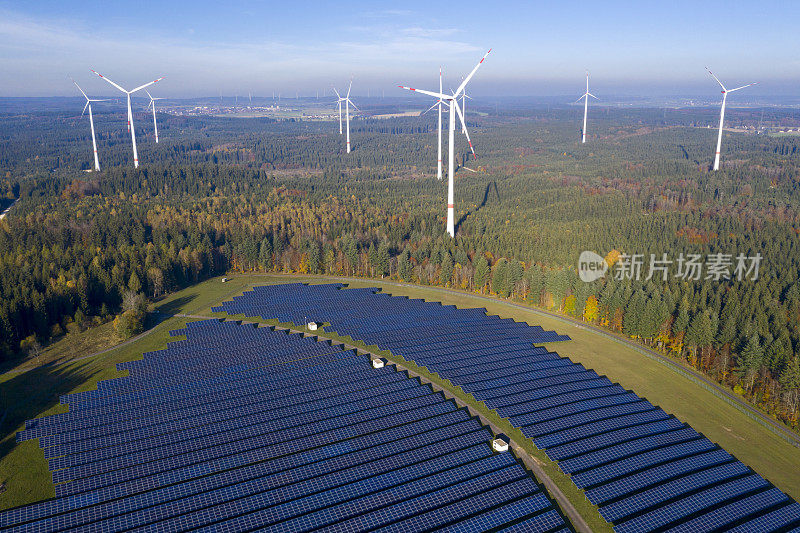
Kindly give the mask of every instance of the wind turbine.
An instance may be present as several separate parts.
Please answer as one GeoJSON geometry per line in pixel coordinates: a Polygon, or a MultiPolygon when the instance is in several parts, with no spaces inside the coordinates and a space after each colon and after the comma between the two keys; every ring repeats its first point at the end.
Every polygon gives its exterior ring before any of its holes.
{"type": "Polygon", "coordinates": [[[587,70],[586,75],[586,91],[575,103],[579,102],[582,99],[584,99],[584,116],[582,134],[582,143],[585,143],[586,139],[587,118],[588,112],[588,97],[599,99],[589,92],[589,74],[587,70]]]}
{"type": "Polygon", "coordinates": [[[149,103],[148,107],[152,107],[154,125],[155,137],[155,142],[158,143],[159,141],[157,126],[156,117],[155,101],[163,99],[164,98],[155,98],[145,89],[146,93],[150,99],[150,103],[149,103]]]}
{"type": "Polygon", "coordinates": [[[96,172],[100,170],[99,163],[95,134],[95,128],[94,130],[91,102],[108,101],[104,99],[90,99],[82,89],[77,84],[74,79],[70,78],[86,99],[86,103],[81,115],[82,118],[88,107],[93,147],[95,168],[96,172]]]}
{"type": "MultiPolygon", "coordinates": [[[[465,117],[466,115],[466,109],[465,107],[466,103],[466,99],[471,99],[469,100],[473,99],[466,94],[466,90],[462,93],[461,102],[461,108],[464,115],[465,117]]],[[[462,133],[466,132],[465,131],[465,130],[462,125],[462,133]]]]}
{"type": "Polygon", "coordinates": [[[350,139],[349,116],[349,106],[352,105],[356,110],[361,111],[349,98],[352,86],[352,81],[351,79],[346,96],[343,99],[339,94],[337,90],[336,93],[339,98],[338,105],[339,103],[340,127],[340,135],[341,133],[341,103],[344,102],[346,114],[345,113],[346,121],[346,152],[351,153],[350,139]]]}
{"type": "Polygon", "coordinates": [[[135,130],[133,122],[133,117],[131,107],[131,94],[143,89],[164,79],[164,77],[159,78],[143,85],[137,87],[130,91],[125,90],[120,86],[92,69],[89,69],[94,73],[127,95],[128,128],[131,134],[132,146],[134,161],[134,167],[138,169],[138,156],[135,137],[135,130]]]}
{"type": "Polygon", "coordinates": [[[717,82],[721,86],[723,97],[721,108],[719,129],[713,169],[715,171],[719,169],[720,154],[723,129],[723,125],[725,110],[727,94],[756,84],[757,82],[752,83],[732,89],[728,90],[716,76],[706,67],[706,69],[709,73],[717,82]]]}
{"type": "Polygon", "coordinates": [[[447,232],[452,238],[455,235],[454,228],[454,151],[455,117],[457,113],[460,120],[471,151],[475,154],[470,138],[465,125],[464,117],[458,104],[458,98],[463,91],[470,80],[491,51],[491,48],[483,57],[466,78],[462,82],[455,92],[449,95],[438,92],[422,90],[404,86],[399,87],[431,96],[440,99],[448,104],[450,108],[449,125],[448,190],[447,217],[447,232]]]}
{"type": "MultiPolygon", "coordinates": [[[[440,182],[442,178],[442,107],[444,103],[440,97],[436,103],[423,113],[421,114],[423,115],[434,108],[438,106],[438,126],[437,130],[438,138],[438,153],[437,174],[437,178],[440,182]]],[[[439,92],[442,93],[442,70],[440,66],[439,73],[439,92]]]]}
{"type": "Polygon", "coordinates": [[[342,127],[342,111],[341,106],[343,99],[338,92],[334,86],[333,89],[336,94],[338,99],[337,102],[338,106],[339,122],[339,132],[340,136],[343,132],[342,127]]]}

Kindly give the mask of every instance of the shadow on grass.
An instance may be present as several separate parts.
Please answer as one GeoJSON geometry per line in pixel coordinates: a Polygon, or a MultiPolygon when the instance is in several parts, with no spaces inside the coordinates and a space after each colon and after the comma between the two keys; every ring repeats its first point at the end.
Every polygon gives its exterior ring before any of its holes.
{"type": "Polygon", "coordinates": [[[90,377],[94,372],[87,368],[88,363],[80,363],[62,367],[47,365],[21,373],[2,383],[2,393],[0,397],[2,413],[2,423],[0,423],[0,461],[12,450],[16,443],[16,438],[13,434],[26,420],[31,419],[59,404],[60,396],[71,391],[90,377]]]}
{"type": "Polygon", "coordinates": [[[192,294],[179,297],[154,307],[156,312],[168,315],[172,315],[184,311],[183,307],[193,301],[196,297],[196,295],[192,294]]]}

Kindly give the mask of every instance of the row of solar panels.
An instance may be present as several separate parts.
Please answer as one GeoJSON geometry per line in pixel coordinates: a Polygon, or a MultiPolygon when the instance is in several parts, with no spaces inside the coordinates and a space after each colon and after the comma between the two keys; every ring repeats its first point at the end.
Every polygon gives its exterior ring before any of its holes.
{"type": "MultiPolygon", "coordinates": [[[[305,319],[320,322],[330,322],[331,317],[345,325],[358,325],[363,332],[392,331],[392,325],[370,318],[388,304],[392,305],[389,295],[377,293],[377,288],[352,289],[345,291],[336,290],[339,285],[315,285],[313,292],[308,292],[303,284],[293,284],[287,287],[298,292],[292,300],[285,300],[279,292],[254,288],[258,298],[269,299],[261,303],[263,309],[247,295],[225,304],[225,312],[232,314],[244,314],[250,316],[260,316],[262,311],[270,313],[270,317],[284,322],[303,323],[305,319]],[[343,316],[342,307],[353,305],[365,305],[360,314],[343,316]],[[305,297],[314,303],[314,317],[307,315],[303,308],[305,297]],[[365,296],[371,294],[374,298],[364,300],[365,296]]],[[[532,327],[497,317],[487,317],[483,309],[458,310],[455,306],[431,305],[421,300],[409,300],[403,310],[391,309],[398,320],[412,320],[417,324],[434,321],[438,327],[445,326],[455,333],[462,332],[473,322],[484,323],[489,319],[499,331],[538,342],[549,342],[568,339],[553,332],[545,332],[539,327],[532,327]],[[443,315],[449,317],[446,326],[442,319],[443,315]]],[[[429,335],[420,335],[413,331],[404,331],[406,339],[424,342],[431,340],[429,335]]],[[[441,335],[445,331],[436,331],[441,335]]]]}
{"type": "Polygon", "coordinates": [[[509,419],[553,459],[600,509],[601,514],[621,531],[653,531],[663,529],[711,530],[722,526],[779,530],[800,526],[800,505],[700,434],[647,401],[587,369],[533,344],[565,338],[521,324],[509,327],[501,320],[466,310],[358,289],[343,289],[341,285],[313,285],[293,284],[258,287],[214,310],[267,318],[298,316],[330,324],[333,331],[392,351],[446,378],[509,419]],[[521,329],[531,329],[527,336],[517,333],[521,329]]]}
{"type": "Polygon", "coordinates": [[[71,412],[30,421],[18,439],[38,438],[57,484],[55,499],[0,513],[0,527],[16,531],[54,531],[67,528],[113,531],[141,528],[164,532],[208,527],[217,530],[353,531],[379,528],[402,531],[445,530],[567,531],[569,526],[535,480],[512,454],[495,454],[490,447],[491,432],[452,401],[392,366],[373,370],[365,357],[337,346],[263,328],[211,321],[191,323],[182,332],[188,339],[119,367],[141,370],[90,392],[63,396],[71,412]],[[225,373],[190,372],[178,379],[172,374],[159,374],[165,363],[189,362],[225,373]],[[243,371],[233,356],[246,345],[254,354],[243,371]]]}

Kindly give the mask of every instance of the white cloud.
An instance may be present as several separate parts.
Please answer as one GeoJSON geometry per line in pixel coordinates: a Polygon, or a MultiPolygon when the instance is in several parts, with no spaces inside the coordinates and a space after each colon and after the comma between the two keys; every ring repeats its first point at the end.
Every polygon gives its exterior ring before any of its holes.
{"type": "MultiPolygon", "coordinates": [[[[136,84],[155,76],[166,75],[168,79],[158,90],[168,96],[192,96],[214,94],[219,90],[227,93],[258,88],[263,91],[272,88],[288,92],[312,84],[327,86],[332,81],[348,77],[351,73],[365,80],[413,77],[432,70],[432,61],[464,60],[463,55],[478,52],[477,46],[456,38],[458,31],[453,29],[433,29],[420,26],[400,26],[389,23],[349,28],[344,34],[351,38],[337,42],[285,42],[267,39],[257,42],[221,42],[201,41],[193,30],[182,32],[182,37],[155,35],[144,30],[137,34],[114,28],[92,28],[78,21],[58,21],[35,20],[12,11],[0,11],[0,53],[8,78],[0,89],[1,96],[72,94],[72,86],[64,81],[69,74],[78,79],[90,76],[88,69],[92,67],[123,85],[136,84]]],[[[108,89],[101,83],[89,86],[89,90],[108,95],[108,89]]]]}

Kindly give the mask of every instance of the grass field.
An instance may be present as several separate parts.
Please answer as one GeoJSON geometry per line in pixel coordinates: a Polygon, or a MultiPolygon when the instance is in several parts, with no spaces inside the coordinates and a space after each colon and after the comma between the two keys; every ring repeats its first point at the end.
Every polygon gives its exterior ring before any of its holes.
{"type": "MultiPolygon", "coordinates": [[[[572,336],[572,341],[554,344],[548,347],[607,376],[685,421],[733,454],[795,499],[800,498],[800,451],[729,404],[676,372],[621,343],[586,329],[497,300],[489,301],[464,293],[451,293],[423,287],[398,286],[374,280],[352,280],[352,286],[383,286],[388,293],[438,301],[463,307],[485,307],[492,313],[539,325],[572,336]]],[[[123,376],[115,368],[115,363],[142,358],[142,352],[163,348],[168,340],[168,331],[182,327],[188,319],[173,317],[166,319],[147,334],[134,342],[94,357],[73,360],[85,356],[72,346],[62,354],[51,354],[56,362],[22,372],[6,372],[0,375],[4,416],[0,429],[0,482],[5,483],[6,489],[0,496],[0,510],[52,497],[54,492],[46,462],[36,441],[15,442],[15,433],[23,428],[24,420],[67,410],[58,403],[60,395],[96,388],[97,381],[123,376]]],[[[323,278],[277,275],[233,275],[225,285],[216,278],[168,296],[154,306],[154,310],[167,315],[181,314],[210,316],[212,306],[254,285],[303,281],[326,282],[323,278]]]]}

